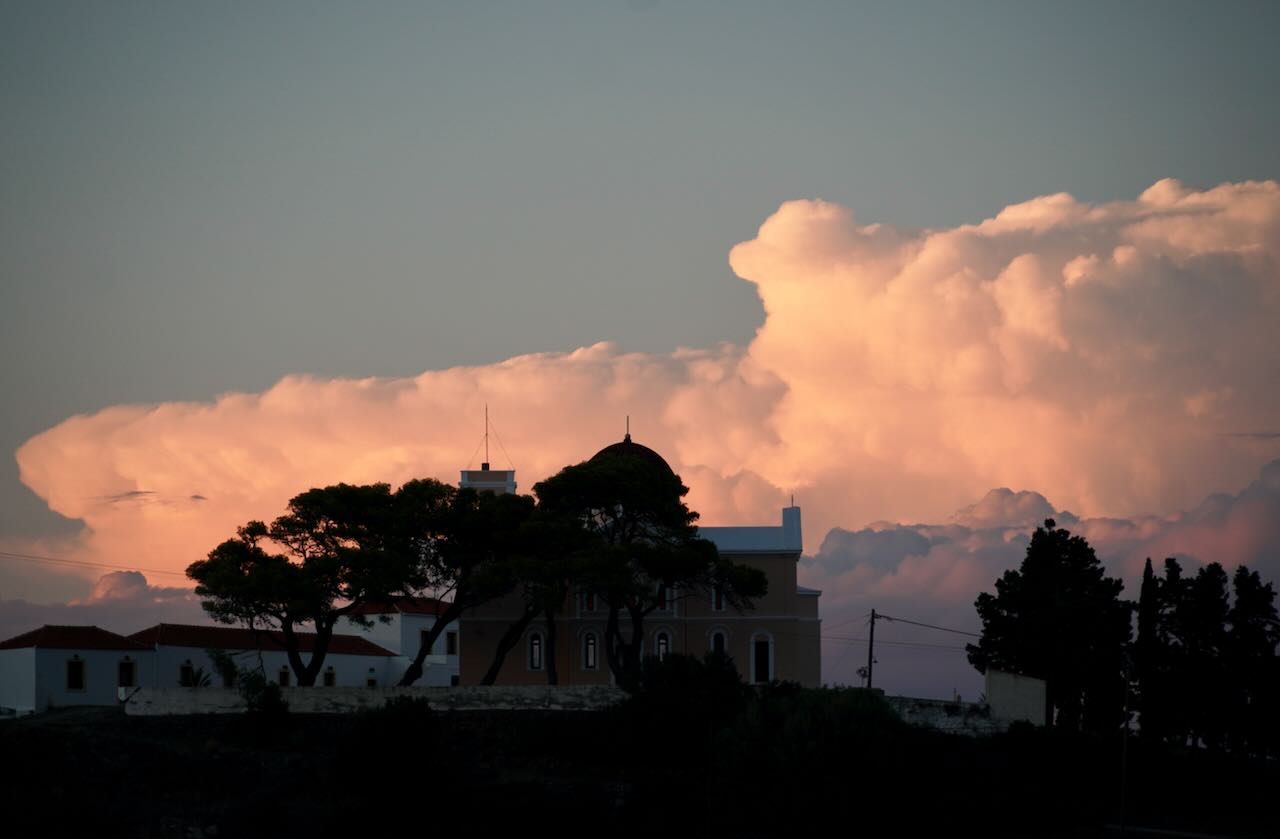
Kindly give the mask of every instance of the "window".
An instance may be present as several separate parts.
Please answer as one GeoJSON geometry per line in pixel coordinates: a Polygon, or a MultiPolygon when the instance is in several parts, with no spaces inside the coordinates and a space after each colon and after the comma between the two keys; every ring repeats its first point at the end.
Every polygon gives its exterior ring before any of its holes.
{"type": "Polygon", "coordinates": [[[451,656],[458,656],[458,631],[448,631],[446,634],[446,655],[451,656]]]}
{"type": "Polygon", "coordinates": [[[373,688],[377,687],[378,682],[376,676],[376,670],[372,667],[368,669],[368,674],[366,678],[366,687],[373,688]]]}
{"type": "Polygon", "coordinates": [[[528,665],[530,670],[541,670],[543,667],[543,640],[541,634],[535,633],[529,637],[529,648],[528,665]]]}
{"type": "MultiPolygon", "coordinates": [[[[426,646],[430,632],[429,630],[420,630],[420,648],[426,646]]],[[[434,654],[434,642],[431,648],[428,654],[434,654]]]]}
{"type": "Polygon", "coordinates": [[[771,641],[766,637],[757,637],[753,639],[752,650],[752,682],[757,683],[766,683],[771,681],[772,675],[772,648],[771,641]]]}
{"type": "Polygon", "coordinates": [[[723,590],[718,586],[714,586],[712,594],[712,605],[714,611],[724,611],[724,605],[723,590]]]}
{"type": "Polygon", "coordinates": [[[657,657],[663,661],[670,652],[670,638],[667,632],[659,632],[656,637],[655,644],[657,657]]]}
{"type": "Polygon", "coordinates": [[[136,686],[136,662],[132,661],[129,657],[127,657],[118,663],[118,676],[117,683],[118,687],[130,688],[136,686]]]}
{"type": "Polygon", "coordinates": [[[66,676],[66,689],[69,691],[85,691],[85,669],[84,662],[76,656],[67,661],[66,676]]]}
{"type": "Polygon", "coordinates": [[[286,667],[282,667],[279,672],[278,677],[278,682],[281,687],[288,687],[290,684],[290,670],[286,667]]]}
{"type": "Polygon", "coordinates": [[[586,612],[591,612],[596,610],[596,597],[594,592],[587,592],[582,595],[582,609],[586,612]]]}
{"type": "Polygon", "coordinates": [[[583,669],[592,671],[598,669],[598,647],[597,636],[593,633],[589,633],[584,637],[583,648],[583,669]]]}
{"type": "Polygon", "coordinates": [[[667,586],[663,584],[659,584],[657,590],[656,603],[657,601],[657,609],[663,611],[668,611],[671,607],[671,603],[670,592],[667,586]]]}
{"type": "Polygon", "coordinates": [[[336,674],[333,666],[330,666],[323,672],[322,683],[324,687],[332,687],[336,685],[336,674]]]}
{"type": "Polygon", "coordinates": [[[711,637],[711,651],[715,653],[725,654],[727,650],[726,638],[723,632],[715,631],[711,637]]]}
{"type": "Polygon", "coordinates": [[[195,672],[191,660],[187,660],[180,666],[179,681],[179,686],[186,687],[195,687],[195,672]]]}

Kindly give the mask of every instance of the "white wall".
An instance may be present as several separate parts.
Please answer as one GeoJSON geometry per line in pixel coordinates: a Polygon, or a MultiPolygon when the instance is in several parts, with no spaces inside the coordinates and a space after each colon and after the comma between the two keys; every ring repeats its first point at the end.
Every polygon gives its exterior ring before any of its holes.
{"type": "Polygon", "coordinates": [[[36,709],[42,711],[52,707],[62,707],[84,705],[114,706],[118,701],[118,664],[127,658],[135,663],[135,683],[140,686],[148,684],[151,674],[153,655],[148,651],[126,650],[79,650],[35,648],[36,709]],[[84,689],[73,691],[67,689],[67,662],[77,657],[84,662],[84,689]]]}
{"type": "MultiPolygon", "coordinates": [[[[397,684],[418,652],[422,632],[434,626],[437,617],[430,615],[393,613],[388,624],[374,619],[374,625],[365,629],[346,618],[341,619],[335,627],[337,633],[361,636],[399,655],[388,663],[387,676],[388,684],[397,684]]],[[[447,632],[459,632],[459,650],[461,650],[461,635],[457,621],[446,626],[437,639],[433,651],[424,661],[424,673],[417,686],[448,687],[459,674],[459,655],[445,656],[447,632]]]]}
{"type": "MultiPolygon", "coordinates": [[[[155,675],[151,687],[179,687],[183,662],[190,661],[193,667],[202,669],[209,674],[212,687],[222,687],[221,679],[211,659],[203,648],[159,645],[157,649],[155,675]]],[[[368,656],[330,653],[325,656],[321,673],[333,666],[337,686],[363,687],[371,674],[380,686],[386,685],[391,678],[389,664],[390,656],[368,656]]],[[[261,662],[269,681],[276,682],[282,668],[290,669],[290,685],[296,685],[297,681],[284,651],[271,650],[261,652],[261,662]]],[[[259,666],[259,651],[230,651],[241,669],[256,670],[259,666]]],[[[323,685],[323,675],[317,677],[316,686],[323,685]]],[[[309,660],[309,654],[303,653],[304,662],[309,660]]]]}
{"type": "Polygon", "coordinates": [[[20,713],[29,713],[36,710],[35,699],[36,692],[35,655],[34,647],[14,649],[0,650],[0,708],[12,709],[20,713]]]}
{"type": "Polygon", "coordinates": [[[1000,671],[988,668],[985,675],[985,696],[993,715],[1002,720],[1011,721],[1024,720],[1040,726],[1045,726],[1047,685],[1044,680],[1000,671]]]}

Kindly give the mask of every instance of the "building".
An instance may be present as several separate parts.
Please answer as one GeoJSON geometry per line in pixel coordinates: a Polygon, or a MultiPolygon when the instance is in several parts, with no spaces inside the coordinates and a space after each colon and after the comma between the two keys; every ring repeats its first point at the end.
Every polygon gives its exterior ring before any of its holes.
{"type": "MultiPolygon", "coordinates": [[[[442,611],[449,605],[430,597],[396,597],[387,602],[365,603],[354,612],[372,621],[371,626],[365,627],[347,618],[341,618],[335,628],[352,635],[358,635],[393,653],[387,664],[387,684],[398,684],[442,611]]],[[[460,633],[458,625],[454,623],[446,627],[435,640],[432,650],[424,660],[422,676],[414,683],[418,686],[437,687],[458,685],[460,669],[460,633]]]]}
{"type": "MultiPolygon", "coordinates": [[[[282,633],[274,631],[252,631],[241,627],[158,624],[128,636],[130,640],[141,644],[153,654],[151,669],[154,679],[139,683],[153,687],[201,686],[198,675],[207,675],[211,686],[229,687],[208,651],[213,650],[228,654],[241,671],[261,668],[266,678],[283,686],[295,685],[295,676],[289,663],[282,633]]],[[[331,638],[316,685],[321,687],[344,686],[377,686],[391,683],[393,652],[363,637],[335,633],[331,638]]],[[[315,634],[296,633],[301,654],[308,661],[314,650],[315,634]]]]}
{"type": "MultiPolygon", "coordinates": [[[[44,626],[0,643],[0,711],[22,714],[78,705],[109,706],[123,700],[139,687],[228,687],[209,651],[225,651],[241,670],[262,668],[266,678],[287,687],[296,681],[279,632],[256,632],[236,627],[159,624],[126,637],[94,626],[44,626]]],[[[320,687],[382,686],[396,683],[403,671],[394,652],[361,636],[334,634],[316,685],[320,687]]],[[[301,651],[306,657],[314,650],[314,633],[298,633],[301,651]]]]}
{"type": "MultiPolygon", "coordinates": [[[[754,611],[737,612],[717,594],[684,597],[673,591],[667,606],[647,616],[643,648],[647,654],[681,653],[700,657],[712,649],[729,654],[746,680],[761,684],[778,678],[816,687],[821,682],[819,591],[797,586],[797,563],[802,552],[801,509],[793,505],[782,510],[779,524],[742,527],[700,527],[699,535],[715,543],[724,558],[765,571],[768,581],[768,593],[756,601],[754,611]]],[[[588,593],[574,592],[556,624],[555,651],[559,684],[608,684],[612,679],[603,648],[607,608],[588,593]]],[[[468,611],[459,622],[467,650],[461,661],[460,683],[464,685],[479,684],[492,662],[501,636],[523,610],[518,593],[468,611]]],[[[549,638],[546,623],[535,621],[527,628],[519,644],[505,659],[495,684],[545,684],[549,638]]],[[[623,441],[607,446],[593,457],[638,457],[671,468],[656,451],[632,441],[629,432],[623,441]]],[[[462,486],[474,485],[472,475],[480,473],[462,472],[462,486]]],[[[514,472],[502,479],[514,485],[514,472]]]]}
{"type": "Polygon", "coordinates": [[[0,708],[19,713],[44,711],[50,708],[89,705],[112,705],[117,702],[120,688],[129,689],[154,678],[153,653],[147,646],[126,637],[92,626],[46,626],[0,642],[0,708]]]}

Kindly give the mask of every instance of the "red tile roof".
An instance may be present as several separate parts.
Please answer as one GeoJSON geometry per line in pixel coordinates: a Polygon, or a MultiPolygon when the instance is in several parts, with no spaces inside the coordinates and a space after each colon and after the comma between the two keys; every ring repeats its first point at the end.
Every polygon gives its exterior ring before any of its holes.
{"type": "Polygon", "coordinates": [[[442,614],[452,603],[428,597],[412,597],[405,596],[392,598],[386,601],[380,601],[364,603],[353,610],[352,614],[367,615],[395,614],[393,613],[436,615],[442,614]]]}
{"type": "Polygon", "coordinates": [[[57,649],[111,650],[145,650],[149,648],[136,641],[94,626],[68,626],[46,625],[39,628],[1,642],[0,649],[38,648],[57,649]]]}
{"type": "MultiPolygon", "coordinates": [[[[252,632],[246,628],[171,624],[158,624],[128,636],[133,640],[152,648],[159,646],[168,646],[231,650],[285,650],[284,637],[280,631],[264,631],[252,632]]],[[[379,656],[394,656],[392,652],[361,637],[336,634],[331,637],[328,654],[379,656]]],[[[296,633],[301,653],[311,653],[314,649],[315,633],[296,633]]]]}

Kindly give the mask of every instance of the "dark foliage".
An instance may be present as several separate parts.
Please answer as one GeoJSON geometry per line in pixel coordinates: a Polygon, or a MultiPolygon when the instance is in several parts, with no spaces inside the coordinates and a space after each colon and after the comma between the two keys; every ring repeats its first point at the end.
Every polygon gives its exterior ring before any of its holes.
{"type": "Polygon", "coordinates": [[[967,646],[969,660],[980,672],[992,668],[1044,679],[1047,683],[1047,715],[1058,727],[1072,730],[1113,731],[1123,722],[1124,658],[1131,631],[1131,604],[1120,599],[1121,580],[1105,577],[1102,566],[1086,540],[1057,527],[1051,518],[1033,534],[1020,569],[1007,571],[996,583],[996,594],[981,593],[975,604],[983,626],[980,642],[967,646]]]}
{"type": "Polygon", "coordinates": [[[1274,710],[1280,700],[1280,663],[1275,655],[1280,633],[1273,588],[1244,566],[1238,568],[1232,580],[1234,599],[1228,596],[1228,575],[1217,562],[1201,567],[1193,577],[1185,576],[1177,559],[1167,558],[1163,576],[1156,575],[1148,559],[1139,602],[1138,638],[1134,648],[1134,675],[1142,739],[1260,756],[1280,753],[1274,710]]]}

